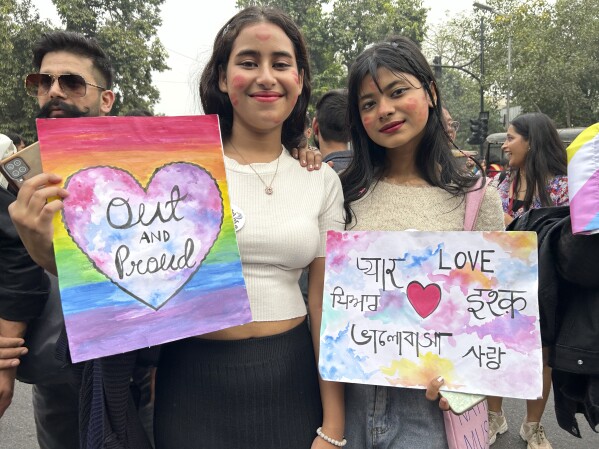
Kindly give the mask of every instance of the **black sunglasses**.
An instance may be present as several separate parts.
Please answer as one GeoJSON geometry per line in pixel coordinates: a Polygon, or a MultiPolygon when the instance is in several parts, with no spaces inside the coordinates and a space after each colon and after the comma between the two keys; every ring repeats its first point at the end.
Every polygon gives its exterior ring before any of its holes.
{"type": "Polygon", "coordinates": [[[81,75],[73,74],[64,74],[56,75],[41,73],[28,74],[25,80],[25,88],[28,95],[35,97],[47,95],[55,81],[57,80],[61,89],[68,97],[82,97],[86,95],[87,85],[106,91],[106,88],[86,81],[81,75]]]}

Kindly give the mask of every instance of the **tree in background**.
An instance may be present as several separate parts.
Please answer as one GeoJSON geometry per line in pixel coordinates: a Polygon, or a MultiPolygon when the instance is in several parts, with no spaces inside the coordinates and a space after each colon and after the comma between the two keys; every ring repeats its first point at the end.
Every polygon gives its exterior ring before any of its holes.
{"type": "Polygon", "coordinates": [[[599,121],[599,20],[599,3],[595,0],[537,0],[526,2],[511,0],[490,0],[486,3],[504,15],[486,14],[486,21],[489,25],[486,48],[487,56],[487,78],[494,81],[490,93],[496,96],[504,96],[509,88],[512,93],[512,104],[521,106],[524,112],[540,111],[551,117],[559,127],[586,126],[599,121]],[[512,70],[510,79],[507,70],[507,42],[512,35],[512,70]]]}
{"type": "MultiPolygon", "coordinates": [[[[505,105],[506,95],[510,92],[510,106],[521,106],[523,112],[541,111],[551,117],[558,127],[586,126],[599,121],[599,23],[599,3],[595,0],[533,0],[525,2],[518,0],[487,0],[486,4],[496,11],[473,10],[453,18],[436,27],[427,36],[425,52],[431,61],[434,56],[442,55],[442,64],[460,66],[473,61],[469,68],[475,75],[480,76],[478,56],[480,52],[480,19],[484,24],[485,75],[483,81],[485,108],[491,112],[489,133],[504,130],[504,124],[498,121],[498,105],[505,105]],[[508,68],[508,40],[512,36],[511,77],[508,68]]],[[[458,135],[460,143],[469,133],[469,118],[477,117],[479,108],[473,98],[478,95],[473,93],[480,85],[465,73],[458,74],[455,70],[443,68],[443,76],[439,81],[445,101],[452,113],[462,123],[462,130],[458,135]]]]}
{"type": "MultiPolygon", "coordinates": [[[[469,35],[469,23],[464,24],[465,17],[459,16],[428,31],[423,47],[423,51],[429,61],[433,61],[436,56],[441,58],[441,65],[447,66],[462,67],[479,77],[480,73],[478,36],[469,35]]],[[[436,75],[444,106],[450,111],[453,119],[460,122],[460,127],[455,142],[460,148],[472,150],[479,148],[470,146],[465,142],[471,133],[469,120],[478,117],[480,109],[480,85],[478,81],[466,72],[455,68],[443,67],[436,75]]],[[[494,103],[489,98],[485,96],[485,109],[493,112],[490,117],[489,126],[489,133],[503,131],[494,103]]]]}
{"type": "Polygon", "coordinates": [[[119,0],[52,0],[67,31],[76,31],[96,38],[107,53],[116,71],[114,91],[117,95],[111,114],[119,115],[133,109],[142,109],[151,110],[159,98],[159,91],[152,83],[152,71],[160,72],[168,69],[166,62],[167,53],[157,36],[157,31],[162,22],[159,9],[165,0],[147,0],[141,1],[119,0]]]}
{"type": "Polygon", "coordinates": [[[419,44],[423,41],[425,33],[426,9],[422,7],[422,1],[418,0],[335,0],[333,4],[329,28],[330,38],[346,69],[348,69],[356,58],[364,49],[368,45],[383,39],[390,35],[404,35],[419,44]]]}
{"type": "Polygon", "coordinates": [[[12,131],[21,134],[26,141],[31,142],[35,139],[35,116],[38,110],[37,102],[25,93],[24,84],[24,76],[31,71],[32,48],[34,43],[44,31],[48,30],[50,26],[48,22],[42,22],[37,11],[30,0],[0,0],[0,20],[3,25],[0,29],[0,73],[2,73],[2,83],[0,83],[0,133],[12,131]]]}
{"type": "MultiPolygon", "coordinates": [[[[147,0],[143,2],[126,0],[53,0],[65,28],[70,31],[75,31],[97,38],[115,67],[115,90],[117,97],[111,114],[117,115],[135,109],[151,110],[159,98],[159,91],[152,83],[152,71],[167,70],[165,50],[157,37],[157,30],[161,23],[160,7],[165,0],[147,0]]],[[[26,95],[23,85],[24,76],[31,71],[32,47],[43,32],[52,29],[50,23],[40,20],[39,13],[31,0],[0,0],[0,17],[4,26],[0,28],[0,72],[3,76],[3,81],[0,85],[0,131],[12,131],[20,133],[28,142],[36,139],[35,118],[38,108],[36,100],[26,95]]]]}

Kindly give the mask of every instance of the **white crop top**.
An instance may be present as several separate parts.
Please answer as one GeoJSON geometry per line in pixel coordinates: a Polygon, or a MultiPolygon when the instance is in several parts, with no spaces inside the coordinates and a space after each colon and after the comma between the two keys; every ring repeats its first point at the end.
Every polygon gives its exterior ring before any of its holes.
{"type": "MultiPolygon", "coordinates": [[[[287,150],[282,150],[277,173],[272,184],[273,195],[266,195],[265,186],[251,168],[225,156],[225,163],[231,206],[242,215],[243,226],[236,233],[242,264],[242,268],[254,321],[278,321],[306,315],[306,308],[298,283],[301,270],[308,265],[317,257],[324,257],[326,252],[326,230],[344,230],[342,189],[338,176],[326,163],[319,170],[310,172],[291,157],[287,150]]],[[[253,167],[268,185],[272,179],[277,167],[277,159],[269,163],[253,163],[253,167]]]]}

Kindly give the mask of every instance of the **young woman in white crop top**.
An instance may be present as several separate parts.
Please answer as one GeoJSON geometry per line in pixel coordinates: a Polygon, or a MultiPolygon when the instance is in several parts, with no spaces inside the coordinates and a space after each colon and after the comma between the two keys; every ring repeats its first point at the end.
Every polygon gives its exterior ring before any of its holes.
{"type": "Polygon", "coordinates": [[[300,30],[288,16],[276,9],[249,7],[236,14],[217,34],[211,58],[204,70],[200,82],[200,94],[204,113],[219,114],[231,204],[238,219],[237,238],[254,322],[163,346],[157,377],[155,438],[157,449],[190,447],[225,448],[334,448],[344,437],[343,384],[321,381],[316,368],[321,314],[326,231],[344,228],[342,190],[337,174],[326,163],[320,170],[309,172],[294,159],[287,150],[300,145],[311,88],[307,50],[300,30]],[[307,311],[298,283],[301,270],[310,267],[309,308],[311,335],[306,320],[307,311]]]}

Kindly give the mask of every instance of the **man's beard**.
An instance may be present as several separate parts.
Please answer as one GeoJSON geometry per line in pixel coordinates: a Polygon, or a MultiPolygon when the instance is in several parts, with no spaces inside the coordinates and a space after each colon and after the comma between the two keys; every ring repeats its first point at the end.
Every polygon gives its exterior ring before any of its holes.
{"type": "Polygon", "coordinates": [[[62,117],[65,118],[75,118],[88,116],[90,112],[90,109],[82,110],[77,107],[73,105],[68,104],[64,102],[59,99],[52,99],[45,104],[40,110],[36,117],[39,118],[48,118],[53,111],[51,110],[57,108],[61,110],[63,114],[62,117]]]}

